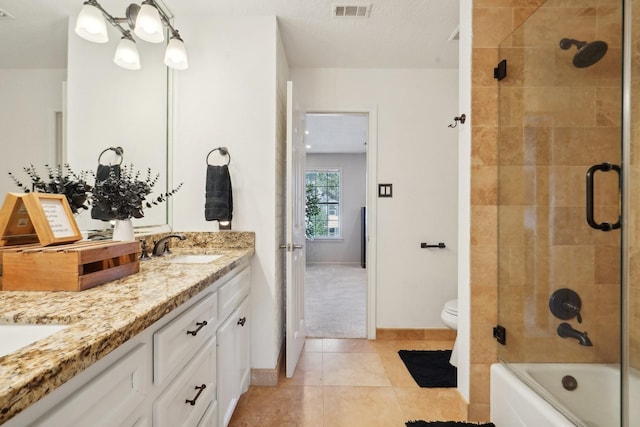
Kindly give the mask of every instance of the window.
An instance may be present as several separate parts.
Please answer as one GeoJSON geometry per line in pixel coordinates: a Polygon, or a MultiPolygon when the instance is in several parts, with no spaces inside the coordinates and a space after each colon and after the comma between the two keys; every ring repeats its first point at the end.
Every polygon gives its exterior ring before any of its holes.
{"type": "Polygon", "coordinates": [[[311,239],[318,238],[334,239],[341,238],[340,204],[341,200],[341,172],[337,169],[324,169],[322,170],[310,170],[306,172],[306,226],[307,238],[311,239]]]}

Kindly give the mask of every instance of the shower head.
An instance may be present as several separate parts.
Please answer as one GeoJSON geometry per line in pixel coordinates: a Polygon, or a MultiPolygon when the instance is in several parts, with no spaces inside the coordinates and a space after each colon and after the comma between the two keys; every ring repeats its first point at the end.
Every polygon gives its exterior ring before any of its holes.
{"type": "Polygon", "coordinates": [[[578,50],[573,59],[573,65],[578,68],[583,68],[591,66],[597,62],[606,54],[608,47],[607,43],[600,41],[595,41],[588,43],[584,41],[578,41],[574,39],[563,38],[560,42],[560,47],[564,50],[568,50],[572,45],[576,46],[578,50]]]}

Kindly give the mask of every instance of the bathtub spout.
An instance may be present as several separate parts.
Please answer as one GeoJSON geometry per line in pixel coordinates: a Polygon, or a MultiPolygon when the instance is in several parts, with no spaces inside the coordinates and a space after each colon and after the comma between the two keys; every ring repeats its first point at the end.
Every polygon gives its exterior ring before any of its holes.
{"type": "Polygon", "coordinates": [[[591,346],[593,345],[588,336],[587,337],[587,332],[581,332],[573,328],[569,323],[563,322],[558,326],[557,331],[558,335],[563,338],[571,337],[572,338],[576,338],[579,342],[580,345],[587,346],[591,346]]]}

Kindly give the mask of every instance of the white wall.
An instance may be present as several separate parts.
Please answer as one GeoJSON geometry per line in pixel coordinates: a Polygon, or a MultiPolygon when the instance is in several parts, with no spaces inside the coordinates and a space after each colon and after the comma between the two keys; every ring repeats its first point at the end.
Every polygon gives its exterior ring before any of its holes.
{"type": "Polygon", "coordinates": [[[252,368],[274,368],[282,339],[282,307],[281,284],[277,279],[281,267],[277,261],[279,240],[274,223],[278,217],[276,178],[279,173],[276,168],[277,139],[283,138],[282,119],[278,119],[277,84],[277,25],[275,17],[196,17],[180,16],[175,20],[187,45],[190,62],[190,68],[175,74],[175,125],[172,157],[174,182],[184,181],[184,186],[173,198],[173,229],[187,231],[213,231],[218,229],[217,222],[208,222],[204,220],[205,158],[211,149],[226,145],[231,156],[230,171],[233,189],[234,208],[232,226],[234,230],[254,231],[256,235],[256,254],[252,261],[252,368]]]}
{"type": "Polygon", "coordinates": [[[307,240],[306,263],[359,263],[361,259],[361,207],[366,206],[366,154],[307,154],[306,170],[321,169],[328,169],[339,168],[342,173],[342,202],[340,206],[342,239],[325,239],[307,240]]]}
{"type": "Polygon", "coordinates": [[[447,127],[458,114],[458,71],[451,69],[292,69],[292,78],[298,91],[300,103],[309,111],[318,110],[362,109],[377,105],[378,124],[377,182],[393,184],[393,198],[377,200],[378,215],[377,242],[377,328],[443,328],[440,312],[446,300],[457,296],[457,193],[458,131],[447,127]],[[420,249],[420,242],[436,243],[445,241],[447,249],[420,249]]]}
{"type": "Polygon", "coordinates": [[[31,181],[22,168],[33,164],[42,174],[46,174],[45,163],[55,167],[55,112],[61,112],[63,107],[63,83],[66,79],[66,69],[0,69],[0,130],[0,145],[2,152],[0,156],[0,198],[8,192],[22,192],[9,177],[8,172],[12,172],[26,187],[31,188],[31,181]]]}

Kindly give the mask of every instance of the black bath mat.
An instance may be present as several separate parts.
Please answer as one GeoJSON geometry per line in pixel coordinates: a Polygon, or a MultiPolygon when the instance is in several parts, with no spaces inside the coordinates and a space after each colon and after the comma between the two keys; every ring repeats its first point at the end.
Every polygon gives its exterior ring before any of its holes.
{"type": "Polygon", "coordinates": [[[450,364],[451,350],[400,350],[398,354],[405,364],[410,373],[416,382],[420,387],[428,387],[432,388],[441,387],[457,387],[457,368],[450,364]]]}
{"type": "Polygon", "coordinates": [[[495,424],[491,423],[476,424],[472,423],[465,422],[451,421],[436,421],[428,422],[421,420],[411,421],[405,423],[407,427],[463,427],[495,427],[495,424]]]}

